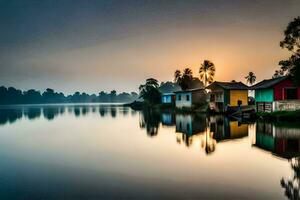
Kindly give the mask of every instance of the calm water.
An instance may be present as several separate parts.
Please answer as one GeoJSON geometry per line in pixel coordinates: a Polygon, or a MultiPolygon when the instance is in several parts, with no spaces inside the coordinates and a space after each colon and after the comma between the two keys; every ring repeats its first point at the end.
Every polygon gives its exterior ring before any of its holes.
{"type": "Polygon", "coordinates": [[[297,158],[300,151],[300,127],[296,124],[272,124],[268,123],[239,121],[218,116],[208,118],[203,115],[186,115],[170,113],[136,112],[128,108],[105,105],[63,105],[59,106],[50,105],[46,106],[32,106],[0,107],[0,199],[149,199],[213,199],[217,198],[240,199],[284,199],[288,197],[292,199],[299,196],[300,165],[297,158]]]}

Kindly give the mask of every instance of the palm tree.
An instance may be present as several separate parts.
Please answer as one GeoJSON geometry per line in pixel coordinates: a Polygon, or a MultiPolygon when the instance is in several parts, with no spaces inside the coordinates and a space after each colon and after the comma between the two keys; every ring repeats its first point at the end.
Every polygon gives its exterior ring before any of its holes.
{"type": "Polygon", "coordinates": [[[213,81],[213,80],[215,73],[216,69],[214,63],[212,63],[212,62],[208,60],[204,60],[204,61],[201,65],[199,69],[200,80],[205,84],[203,85],[207,86],[208,83],[212,83],[213,81]]]}
{"type": "Polygon", "coordinates": [[[253,72],[249,72],[247,76],[245,78],[248,84],[249,83],[251,85],[253,85],[255,83],[256,79],[256,77],[254,73],[253,72]]]}
{"type": "Polygon", "coordinates": [[[148,78],[146,81],[146,83],[139,86],[140,96],[140,98],[142,98],[147,102],[151,104],[155,104],[160,102],[161,92],[160,94],[159,88],[159,84],[157,80],[153,78],[148,78]]]}
{"type": "Polygon", "coordinates": [[[190,78],[191,76],[192,78],[192,70],[189,68],[185,68],[183,71],[183,72],[182,76],[185,77],[185,76],[190,78]]]}
{"type": "Polygon", "coordinates": [[[192,70],[190,68],[186,68],[181,72],[180,70],[176,70],[174,74],[174,81],[180,86],[182,90],[186,90],[190,88],[193,83],[193,79],[194,81],[192,70]]]}
{"type": "Polygon", "coordinates": [[[180,70],[176,70],[174,74],[174,82],[176,83],[180,83],[181,81],[181,79],[182,75],[180,70]]]}

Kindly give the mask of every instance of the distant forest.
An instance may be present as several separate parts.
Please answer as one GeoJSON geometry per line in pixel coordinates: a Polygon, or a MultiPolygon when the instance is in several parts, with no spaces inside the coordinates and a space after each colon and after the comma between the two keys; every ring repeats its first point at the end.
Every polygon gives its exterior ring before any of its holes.
{"type": "MultiPolygon", "coordinates": [[[[66,95],[61,92],[57,92],[52,89],[48,88],[42,94],[39,90],[32,89],[25,91],[20,90],[13,87],[8,87],[0,86],[0,105],[15,104],[34,104],[57,103],[95,103],[99,102],[108,103],[116,103],[131,102],[139,100],[139,94],[135,92],[128,93],[124,92],[118,93],[114,90],[108,93],[103,91],[101,91],[98,95],[94,94],[90,95],[84,92],[83,93],[77,92],[71,95],[66,95]]],[[[163,93],[168,92],[172,92],[181,89],[177,84],[170,82],[165,82],[167,83],[162,82],[160,86],[160,91],[163,93]]]]}
{"type": "Polygon", "coordinates": [[[0,105],[11,104],[33,104],[56,103],[79,103],[102,102],[131,102],[139,99],[139,95],[135,92],[128,93],[124,92],[117,94],[118,93],[114,90],[109,93],[102,91],[97,95],[95,94],[90,95],[84,92],[82,93],[76,92],[72,95],[67,96],[60,92],[56,92],[52,89],[47,89],[42,93],[39,91],[32,89],[26,91],[22,91],[13,87],[8,87],[0,86],[0,105]]]}

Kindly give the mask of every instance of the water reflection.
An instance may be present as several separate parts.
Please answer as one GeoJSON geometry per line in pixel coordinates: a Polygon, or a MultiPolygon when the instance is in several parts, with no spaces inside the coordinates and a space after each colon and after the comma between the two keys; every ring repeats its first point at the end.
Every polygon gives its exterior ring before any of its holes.
{"type": "MultiPolygon", "coordinates": [[[[70,168],[62,168],[62,173],[57,174],[57,169],[51,168],[53,163],[69,163],[72,169],[77,165],[84,172],[96,172],[101,175],[106,174],[107,169],[114,169],[109,173],[115,175],[115,171],[119,174],[127,174],[129,178],[137,177],[137,184],[141,185],[146,176],[153,177],[159,182],[150,183],[159,187],[168,186],[170,191],[181,191],[177,188],[189,189],[197,197],[215,185],[216,193],[222,196],[231,195],[231,191],[223,188],[223,182],[229,183],[227,187],[237,188],[232,199],[245,199],[244,193],[255,199],[256,195],[271,193],[269,200],[273,196],[281,198],[285,195],[288,199],[299,199],[300,169],[300,126],[296,124],[269,123],[259,121],[254,124],[238,119],[234,119],[219,115],[213,116],[207,116],[203,114],[190,114],[176,113],[171,111],[162,113],[154,110],[135,111],[125,107],[98,105],[58,105],[56,106],[34,106],[4,107],[0,108],[0,125],[15,123],[16,126],[3,127],[0,149],[3,155],[11,155],[13,161],[20,156],[22,164],[14,163],[10,165],[19,167],[23,165],[23,159],[28,155],[35,155],[31,159],[41,159],[34,163],[34,166],[44,160],[51,158],[51,166],[46,171],[66,180],[65,172],[71,171],[70,168]],[[56,120],[60,123],[49,123],[50,132],[45,131],[41,135],[39,130],[43,124],[36,126],[30,126],[24,129],[24,134],[18,134],[26,124],[17,123],[20,119],[33,120],[38,125],[40,118],[51,121],[63,116],[62,120],[56,120]],[[176,187],[168,185],[170,176],[183,184],[176,187]],[[64,127],[56,124],[64,125],[72,130],[72,134],[64,133],[64,127]],[[88,119],[88,126],[92,134],[86,134],[87,121],[82,119],[88,119]],[[159,185],[162,176],[168,183],[159,185]],[[130,134],[117,134],[124,130],[131,131],[130,134]],[[239,167],[232,169],[232,163],[239,163],[239,167]],[[46,147],[41,150],[41,145],[35,146],[35,144],[42,144],[46,147]],[[52,135],[52,129],[60,134],[52,135]],[[62,144],[61,139],[69,141],[62,144]],[[29,133],[29,137],[22,136],[29,133]],[[156,165],[162,161],[163,165],[156,165]],[[293,172],[291,176],[286,172],[293,172]],[[248,191],[249,187],[255,190],[248,191]],[[31,129],[34,134],[30,135],[31,129]],[[101,121],[102,117],[107,119],[101,121]],[[71,148],[72,151],[65,151],[71,148]]],[[[14,177],[19,170],[8,165],[6,172],[11,170],[11,177],[6,177],[8,188],[12,182],[17,183],[14,177]]],[[[99,183],[105,183],[100,175],[99,182],[92,182],[90,186],[95,186],[95,191],[99,191],[99,183]]],[[[82,187],[81,183],[71,180],[79,186],[70,189],[75,193],[82,187]]],[[[54,183],[50,183],[49,174],[42,182],[53,187],[54,183]]],[[[78,180],[89,179],[77,171],[71,175],[80,174],[78,180]]],[[[130,185],[127,179],[123,185],[130,185]]],[[[133,194],[136,194],[136,187],[133,187],[133,194]]],[[[30,174],[27,167],[25,174],[30,174]]],[[[90,193],[95,192],[92,187],[90,193]]],[[[34,172],[39,171],[32,167],[34,172]]],[[[111,180],[108,174],[107,180],[111,180]]],[[[118,179],[113,183],[121,181],[118,179]]],[[[2,160],[2,169],[4,165],[2,160]]]]}
{"type": "Polygon", "coordinates": [[[284,193],[287,198],[293,200],[300,199],[300,156],[300,124],[278,123],[271,123],[262,121],[258,121],[256,124],[255,141],[254,146],[271,153],[275,156],[283,159],[287,159],[290,164],[293,176],[290,178],[282,178],[280,182],[281,187],[284,189],[284,193]]]}
{"type": "Polygon", "coordinates": [[[183,144],[187,147],[191,147],[195,142],[208,154],[212,153],[215,151],[217,143],[219,142],[241,138],[248,136],[248,129],[249,123],[228,118],[224,116],[207,116],[204,114],[183,114],[171,112],[164,113],[160,113],[154,110],[143,110],[140,115],[140,127],[146,130],[148,136],[156,136],[159,132],[160,125],[170,127],[175,127],[175,132],[176,142],[181,145],[183,144]]]}
{"type": "Polygon", "coordinates": [[[300,126],[296,124],[291,125],[282,123],[281,124],[277,123],[272,123],[262,122],[258,121],[256,125],[256,135],[255,146],[261,149],[268,151],[277,156],[282,158],[289,159],[300,156],[300,126]]]}
{"type": "Polygon", "coordinates": [[[74,115],[76,117],[86,116],[90,113],[99,113],[101,117],[105,117],[109,112],[111,117],[115,118],[118,112],[123,116],[130,114],[135,115],[137,111],[129,112],[129,108],[125,108],[119,109],[115,106],[99,105],[95,106],[77,105],[53,105],[49,106],[47,105],[45,106],[18,106],[12,107],[14,106],[2,107],[0,109],[0,125],[4,125],[8,123],[13,123],[23,118],[26,118],[30,120],[39,119],[41,116],[48,120],[53,120],[57,117],[66,113],[74,115]]]}
{"type": "Polygon", "coordinates": [[[139,124],[142,129],[146,129],[147,135],[151,137],[155,136],[159,133],[158,132],[160,121],[160,112],[151,109],[147,109],[147,110],[142,111],[139,119],[139,124]]]}
{"type": "Polygon", "coordinates": [[[288,179],[286,179],[282,178],[280,182],[281,186],[284,190],[285,193],[284,193],[287,198],[291,200],[299,200],[300,198],[300,158],[298,157],[299,158],[295,158],[290,161],[291,165],[291,168],[293,172],[293,174],[292,178],[288,179]]]}
{"type": "Polygon", "coordinates": [[[209,118],[209,123],[210,131],[214,133],[213,134],[214,139],[218,142],[223,141],[237,139],[242,138],[248,136],[249,123],[242,121],[236,120],[238,119],[229,118],[222,116],[213,116],[209,118]]]}

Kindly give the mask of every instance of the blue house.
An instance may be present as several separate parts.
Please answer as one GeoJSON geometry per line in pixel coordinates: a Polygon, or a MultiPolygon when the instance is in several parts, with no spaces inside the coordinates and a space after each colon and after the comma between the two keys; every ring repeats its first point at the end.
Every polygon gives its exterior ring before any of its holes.
{"type": "Polygon", "coordinates": [[[173,93],[163,93],[161,96],[161,102],[164,104],[174,104],[175,102],[175,94],[173,93]]]}

